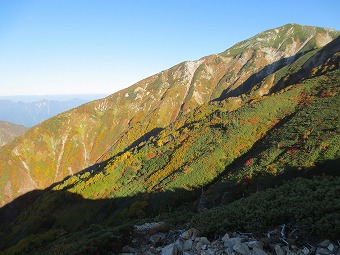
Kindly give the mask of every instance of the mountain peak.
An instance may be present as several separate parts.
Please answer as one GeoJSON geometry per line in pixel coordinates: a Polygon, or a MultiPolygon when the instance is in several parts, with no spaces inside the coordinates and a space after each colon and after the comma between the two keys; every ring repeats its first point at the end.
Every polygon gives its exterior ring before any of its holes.
{"type": "Polygon", "coordinates": [[[238,43],[221,54],[225,56],[235,56],[247,50],[247,49],[258,50],[265,48],[270,48],[278,52],[283,52],[286,54],[293,55],[300,51],[310,51],[310,50],[322,47],[331,41],[337,36],[340,35],[340,32],[332,29],[313,26],[306,26],[293,23],[290,23],[283,26],[264,31],[248,39],[238,43]]]}

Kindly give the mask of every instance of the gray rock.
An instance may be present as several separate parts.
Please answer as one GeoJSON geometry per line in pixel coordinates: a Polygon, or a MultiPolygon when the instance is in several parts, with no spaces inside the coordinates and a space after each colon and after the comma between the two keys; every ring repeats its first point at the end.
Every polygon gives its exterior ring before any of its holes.
{"type": "Polygon", "coordinates": [[[289,246],[286,245],[281,247],[284,252],[287,253],[289,250],[290,252],[289,246]]]}
{"type": "Polygon", "coordinates": [[[320,247],[319,246],[316,250],[316,253],[318,253],[322,255],[327,255],[331,254],[331,251],[326,248],[320,247]]]}
{"type": "Polygon", "coordinates": [[[228,255],[235,255],[235,254],[234,250],[230,247],[225,249],[225,253],[228,255]]]}
{"type": "Polygon", "coordinates": [[[274,246],[274,249],[277,255],[285,255],[285,253],[281,247],[281,246],[277,244],[277,245],[274,246]]]}
{"type": "Polygon", "coordinates": [[[329,244],[330,246],[331,242],[330,241],[326,239],[327,240],[325,240],[318,244],[318,246],[320,246],[324,248],[327,248],[329,244]]]}
{"type": "Polygon", "coordinates": [[[231,248],[235,245],[239,243],[241,243],[241,238],[237,237],[233,238],[231,238],[225,241],[224,243],[224,247],[229,248],[231,248]]]}
{"type": "Polygon", "coordinates": [[[161,255],[177,255],[178,253],[178,252],[177,248],[175,244],[170,244],[168,245],[163,248],[162,247],[161,255]]]}
{"type": "Polygon", "coordinates": [[[153,243],[159,242],[160,241],[166,239],[166,234],[164,233],[157,233],[153,235],[152,235],[149,240],[153,243]]]}
{"type": "Polygon", "coordinates": [[[230,238],[227,232],[223,237],[222,240],[224,242],[227,240],[231,239],[230,238]]]}
{"type": "Polygon", "coordinates": [[[201,242],[197,242],[195,246],[196,251],[199,253],[201,252],[202,248],[202,243],[201,242]]]}
{"type": "Polygon", "coordinates": [[[183,251],[183,255],[194,255],[194,253],[189,252],[185,251],[184,253],[183,251]]]}
{"type": "Polygon", "coordinates": [[[198,236],[199,232],[197,229],[193,228],[190,229],[186,231],[181,234],[181,237],[187,240],[190,239],[194,240],[194,239],[198,236]]]}
{"type": "Polygon", "coordinates": [[[209,248],[209,250],[208,248],[205,252],[209,255],[214,255],[217,253],[215,251],[209,248]]]}
{"type": "Polygon", "coordinates": [[[183,251],[190,251],[192,249],[193,241],[190,239],[189,239],[185,241],[183,245],[183,251]]]}
{"type": "Polygon", "coordinates": [[[150,248],[149,248],[151,253],[155,255],[158,255],[159,253],[159,251],[155,248],[151,246],[150,248]]]}
{"type": "Polygon", "coordinates": [[[247,254],[252,255],[268,255],[265,251],[256,247],[255,247],[247,254]]]}
{"type": "Polygon", "coordinates": [[[264,244],[262,242],[255,240],[256,241],[252,241],[246,242],[246,243],[249,248],[253,248],[256,247],[260,249],[263,249],[264,244]]]}
{"type": "Polygon", "coordinates": [[[299,248],[295,245],[291,245],[291,249],[296,250],[299,248]]]}
{"type": "Polygon", "coordinates": [[[328,245],[327,248],[329,250],[333,253],[338,249],[338,246],[331,243],[331,244],[328,245]]]}
{"type": "Polygon", "coordinates": [[[301,252],[305,255],[309,255],[310,254],[310,250],[306,247],[305,246],[302,250],[301,248],[301,252]]]}
{"type": "Polygon", "coordinates": [[[183,251],[183,247],[185,242],[184,239],[180,238],[176,240],[175,243],[174,243],[178,251],[182,252],[183,251]]]}
{"type": "Polygon", "coordinates": [[[205,237],[200,237],[200,242],[204,245],[209,245],[210,243],[210,241],[205,237]]]}
{"type": "Polygon", "coordinates": [[[243,255],[247,255],[249,253],[249,249],[247,245],[244,243],[238,243],[233,246],[233,250],[243,255]]]}
{"type": "Polygon", "coordinates": [[[136,249],[129,246],[124,246],[122,249],[122,253],[135,253],[138,251],[136,249]]]}

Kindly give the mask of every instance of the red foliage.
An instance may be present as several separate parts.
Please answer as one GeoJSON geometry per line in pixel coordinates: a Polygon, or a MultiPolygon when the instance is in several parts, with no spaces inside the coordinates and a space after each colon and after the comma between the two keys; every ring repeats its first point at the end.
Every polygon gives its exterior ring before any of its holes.
{"type": "Polygon", "coordinates": [[[298,148],[296,147],[292,147],[287,151],[290,153],[296,153],[298,150],[298,148]]]}
{"type": "Polygon", "coordinates": [[[248,182],[252,179],[251,178],[249,175],[245,175],[243,178],[243,181],[248,182]]]}
{"type": "Polygon", "coordinates": [[[331,97],[334,95],[330,92],[323,92],[320,94],[320,98],[324,98],[331,97]]]}
{"type": "Polygon", "coordinates": [[[252,158],[248,159],[244,164],[244,167],[247,167],[253,163],[254,159],[252,158]]]}
{"type": "Polygon", "coordinates": [[[148,153],[147,156],[149,159],[153,158],[158,154],[154,153],[148,153]]]}
{"type": "Polygon", "coordinates": [[[250,123],[254,124],[258,122],[258,119],[254,118],[250,119],[250,121],[249,119],[250,123]]]}

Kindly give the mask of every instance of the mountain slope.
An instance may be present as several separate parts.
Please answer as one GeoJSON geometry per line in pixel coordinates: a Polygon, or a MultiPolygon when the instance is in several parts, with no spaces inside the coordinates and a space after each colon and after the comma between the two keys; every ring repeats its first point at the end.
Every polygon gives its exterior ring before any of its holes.
{"type": "MultiPolygon", "coordinates": [[[[2,206],[21,194],[34,189],[46,187],[93,164],[102,162],[119,153],[119,154],[158,133],[175,120],[183,122],[194,109],[212,100],[223,101],[230,111],[239,107],[245,103],[245,94],[249,94],[254,98],[272,94],[276,90],[289,84],[284,84],[280,79],[295,71],[304,70],[303,65],[309,63],[310,70],[303,74],[299,80],[306,78],[319,68],[321,73],[338,67],[338,62],[334,65],[326,65],[326,60],[330,60],[337,56],[338,45],[330,46],[328,59],[321,62],[316,61],[320,49],[340,33],[336,31],[327,29],[289,24],[282,27],[264,32],[235,46],[223,53],[208,56],[196,61],[182,63],[160,73],[145,79],[130,87],[101,100],[92,102],[59,115],[29,130],[23,137],[1,148],[0,159],[0,191],[0,199],[2,206]],[[295,69],[290,71],[289,66],[295,69]]],[[[157,184],[152,182],[151,189],[157,184]]]]}
{"type": "MultiPolygon", "coordinates": [[[[307,78],[301,83],[292,85],[269,96],[254,100],[250,95],[237,110],[230,110],[227,100],[205,104],[193,111],[190,115],[175,122],[147,141],[143,141],[125,152],[113,157],[106,162],[71,177],[38,194],[38,199],[11,224],[0,227],[0,248],[8,249],[1,254],[29,253],[38,254],[43,250],[48,254],[87,254],[89,246],[99,247],[95,254],[119,251],[113,246],[124,242],[123,234],[130,236],[133,224],[141,219],[150,220],[157,216],[164,220],[184,223],[193,222],[196,227],[213,235],[220,229],[227,227],[228,231],[240,230],[261,232],[274,225],[308,224],[312,230],[324,237],[337,238],[340,234],[337,224],[339,217],[339,177],[324,176],[313,181],[301,179],[285,184],[282,188],[266,192],[261,192],[227,205],[223,204],[268,187],[272,187],[297,176],[310,177],[314,175],[338,175],[340,129],[340,121],[337,110],[340,105],[340,69],[312,78],[307,78]],[[196,213],[200,209],[205,213],[196,213]]],[[[8,212],[16,212],[15,202],[8,212]]],[[[32,193],[19,199],[27,201],[32,193]]],[[[0,210],[2,218],[7,213],[0,210]]]]}
{"type": "Polygon", "coordinates": [[[27,128],[23,126],[18,125],[8,122],[4,121],[0,121],[0,146],[1,146],[7,143],[15,138],[16,136],[24,134],[26,132],[27,128]]]}

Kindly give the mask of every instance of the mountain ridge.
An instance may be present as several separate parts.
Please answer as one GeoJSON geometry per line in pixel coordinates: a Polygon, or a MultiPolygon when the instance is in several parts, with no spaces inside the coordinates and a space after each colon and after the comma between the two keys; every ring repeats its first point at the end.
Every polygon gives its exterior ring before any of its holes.
{"type": "Polygon", "coordinates": [[[20,125],[16,125],[16,124],[5,121],[0,121],[0,146],[2,146],[4,145],[15,138],[16,137],[25,133],[28,128],[24,126],[20,125]]]}
{"type": "MultiPolygon", "coordinates": [[[[339,149],[340,119],[337,111],[340,106],[339,36],[335,35],[331,42],[320,48],[315,47],[318,39],[299,42],[299,34],[290,41],[295,45],[295,54],[283,57],[276,47],[270,52],[250,47],[231,57],[212,55],[196,61],[182,63],[142,81],[102,100],[98,100],[59,115],[28,131],[29,136],[21,137],[0,150],[0,156],[8,160],[0,166],[1,175],[0,182],[2,201],[11,201],[0,209],[0,254],[93,254],[119,253],[125,244],[136,245],[132,239],[135,224],[164,221],[170,229],[194,227],[211,236],[227,231],[254,231],[259,234],[281,225],[293,229],[296,225],[305,226],[318,238],[337,238],[340,234],[337,222],[339,218],[339,149]],[[82,171],[72,171],[83,165],[82,171]]],[[[274,34],[286,34],[290,27],[283,27],[274,34]]],[[[299,31],[303,27],[291,25],[299,31]]],[[[298,240],[286,239],[291,244],[298,240]]],[[[165,246],[161,241],[157,246],[165,246]]],[[[293,47],[289,44],[284,49],[293,47]]]]}
{"type": "MultiPolygon", "coordinates": [[[[230,102],[236,106],[242,104],[242,94],[248,92],[239,87],[246,82],[252,75],[257,73],[267,66],[273,64],[274,68],[269,68],[266,77],[290,63],[286,61],[275,64],[282,59],[282,52],[276,51],[260,51],[255,48],[242,51],[234,56],[224,56],[224,54],[216,54],[204,57],[196,61],[187,61],[149,77],[131,86],[101,100],[97,100],[59,115],[30,130],[16,143],[10,143],[1,148],[0,164],[3,178],[0,186],[7,191],[1,198],[1,205],[14,198],[18,195],[33,189],[46,187],[95,163],[106,160],[125,149],[131,143],[147,133],[156,134],[163,128],[175,120],[185,116],[204,103],[219,97],[226,91],[230,102]],[[229,93],[238,89],[240,90],[234,97],[229,93]],[[25,173],[17,178],[15,171],[25,173]],[[47,167],[45,162],[47,158],[49,162],[47,167]],[[34,147],[34,152],[29,150],[34,147]],[[30,156],[34,153],[35,157],[30,156]]],[[[310,46],[317,46],[318,38],[323,38],[320,33],[325,35],[324,44],[330,40],[330,32],[334,38],[339,32],[324,30],[315,28],[312,32],[314,42],[310,46]]],[[[301,46],[305,47],[311,40],[300,42],[298,37],[289,48],[287,58],[293,57],[291,61],[296,61],[294,53],[300,55],[301,46]]],[[[261,96],[268,93],[273,84],[267,83],[254,92],[261,96]]],[[[289,28],[284,26],[270,32],[278,34],[282,30],[284,35],[289,28]]],[[[295,24],[292,29],[298,32],[305,29],[295,24]]],[[[249,83],[256,87],[254,81],[249,83]]]]}

